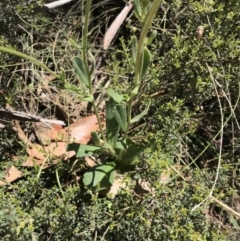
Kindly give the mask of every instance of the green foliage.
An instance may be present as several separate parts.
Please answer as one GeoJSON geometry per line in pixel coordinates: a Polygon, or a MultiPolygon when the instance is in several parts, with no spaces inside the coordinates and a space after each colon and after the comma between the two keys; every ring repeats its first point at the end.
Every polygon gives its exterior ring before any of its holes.
{"type": "Polygon", "coordinates": [[[225,240],[224,234],[217,231],[219,225],[206,219],[203,213],[199,210],[193,213],[189,211],[206,193],[206,187],[210,187],[211,183],[206,186],[198,184],[195,188],[191,185],[193,180],[200,182],[203,178],[211,180],[214,176],[205,173],[192,171],[188,174],[192,176],[189,183],[180,183],[176,180],[169,185],[160,185],[154,197],[150,195],[141,197],[123,189],[114,199],[104,198],[99,198],[91,193],[91,195],[81,192],[78,185],[65,185],[64,190],[65,198],[62,197],[60,192],[54,179],[49,179],[52,173],[47,172],[42,175],[37,182],[31,174],[23,181],[19,181],[18,188],[13,192],[9,191],[16,186],[3,188],[1,194],[1,216],[0,233],[3,240],[44,240],[48,239],[59,240],[92,240],[97,237],[97,240],[103,239],[108,240],[166,240],[170,239],[187,240],[199,240],[203,241],[218,240],[225,240]]]}
{"type": "Polygon", "coordinates": [[[93,188],[95,188],[100,185],[100,187],[98,187],[98,190],[103,190],[110,187],[113,183],[114,180],[115,166],[114,164],[99,164],[101,165],[97,165],[91,168],[84,174],[83,183],[88,187],[92,189],[93,188]]]}
{"type": "Polygon", "coordinates": [[[81,58],[77,57],[76,56],[73,60],[73,66],[80,79],[86,86],[87,87],[89,88],[90,84],[90,78],[87,67],[81,58]]]}
{"type": "MultiPolygon", "coordinates": [[[[118,168],[118,163],[131,166],[134,162],[135,158],[143,151],[144,147],[143,144],[141,147],[133,142],[129,142],[128,131],[132,122],[131,113],[133,99],[138,93],[140,83],[147,71],[149,67],[151,59],[151,55],[150,52],[144,44],[144,40],[151,26],[153,19],[160,4],[160,1],[154,1],[149,7],[147,11],[145,2],[141,7],[139,2],[134,4],[139,4],[138,10],[142,8],[145,13],[145,17],[141,16],[143,23],[142,30],[137,49],[133,49],[133,56],[138,56],[135,65],[135,82],[133,87],[130,91],[131,95],[126,104],[121,103],[126,97],[117,93],[113,89],[108,89],[108,93],[110,97],[110,100],[106,101],[106,135],[101,131],[102,136],[101,138],[105,141],[104,145],[100,144],[100,149],[95,150],[101,152],[105,151],[111,161],[115,163],[112,168],[110,174],[108,169],[109,165],[103,164],[93,168],[84,174],[83,182],[86,186],[95,188],[99,183],[101,187],[106,187],[106,178],[108,181],[108,185],[113,183],[113,170],[118,168]],[[121,139],[121,149],[116,145],[121,139]],[[120,130],[123,130],[123,137],[120,136],[120,130]]],[[[86,31],[88,19],[85,19],[85,24],[83,33],[82,49],[81,54],[82,52],[83,59],[76,57],[73,60],[73,66],[80,79],[86,86],[89,90],[90,95],[92,94],[92,90],[90,80],[88,65],[86,61],[86,57],[88,53],[86,49],[86,45],[88,32],[86,31]]],[[[80,157],[79,150],[83,150],[84,156],[88,150],[95,147],[88,145],[83,145],[79,144],[79,147],[74,144],[77,157],[80,157]]],[[[145,115],[146,111],[144,111],[134,119],[134,122],[141,119],[145,115]]],[[[93,103],[95,114],[98,116],[98,111],[94,99],[90,99],[93,103]]],[[[86,4],[86,16],[89,16],[88,13],[90,11],[89,4],[86,4]]],[[[101,130],[102,130],[100,119],[98,118],[98,123],[101,130]]],[[[76,43],[71,42],[79,49],[76,43]]],[[[65,83],[65,89],[68,89],[65,83]]],[[[78,93],[77,88],[75,93],[78,93]]],[[[120,166],[121,172],[123,170],[120,166]]]]}
{"type": "Polygon", "coordinates": [[[87,156],[92,155],[94,151],[102,150],[101,149],[101,147],[97,146],[90,145],[86,145],[82,144],[80,145],[76,143],[72,143],[68,145],[67,150],[68,151],[75,151],[76,153],[76,157],[83,157],[87,156]]]}
{"type": "Polygon", "coordinates": [[[114,111],[113,111],[117,104],[116,102],[111,99],[112,100],[107,101],[106,104],[106,140],[110,147],[114,149],[115,148],[119,133],[120,127],[120,126],[117,121],[114,115],[114,111]]]}

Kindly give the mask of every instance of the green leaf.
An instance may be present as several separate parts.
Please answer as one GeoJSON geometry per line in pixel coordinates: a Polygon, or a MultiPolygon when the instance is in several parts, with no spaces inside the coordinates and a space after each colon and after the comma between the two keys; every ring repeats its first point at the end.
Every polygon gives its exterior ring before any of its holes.
{"type": "MultiPolygon", "coordinates": [[[[111,171],[113,172],[110,172],[109,179],[110,184],[112,185],[114,181],[115,171],[111,171]]],[[[106,177],[106,176],[105,175],[105,177],[106,177]]]]}
{"type": "Polygon", "coordinates": [[[143,55],[143,59],[142,68],[141,78],[143,78],[143,77],[146,73],[149,67],[151,60],[151,56],[150,52],[147,48],[146,46],[144,49],[143,55]]]}
{"type": "Polygon", "coordinates": [[[115,174],[115,170],[111,171],[110,173],[106,174],[104,178],[103,178],[99,184],[100,184],[99,187],[100,185],[100,190],[101,190],[111,187],[114,181],[115,174]]]}
{"type": "Polygon", "coordinates": [[[135,95],[133,96],[137,95],[139,88],[138,86],[134,88],[131,92],[131,94],[135,95]]]}
{"type": "Polygon", "coordinates": [[[107,150],[112,149],[112,148],[106,141],[105,144],[104,142],[102,146],[101,144],[101,148],[107,150]]]}
{"type": "Polygon", "coordinates": [[[95,69],[96,65],[96,61],[92,53],[91,52],[90,50],[89,52],[88,52],[92,63],[90,71],[90,77],[92,75],[95,69]]]}
{"type": "Polygon", "coordinates": [[[133,143],[129,145],[126,151],[123,155],[121,162],[123,164],[128,165],[132,165],[132,164],[137,156],[145,149],[145,146],[141,145],[138,145],[133,142],[131,142],[133,143]]]}
{"type": "Polygon", "coordinates": [[[240,228],[237,222],[233,216],[234,215],[230,215],[230,216],[229,220],[231,224],[232,224],[234,228],[239,230],[240,228]]]}
{"type": "Polygon", "coordinates": [[[132,59],[132,63],[134,67],[136,63],[137,49],[137,37],[135,35],[132,37],[131,44],[132,59]]]}
{"type": "Polygon", "coordinates": [[[90,188],[96,187],[96,186],[100,184],[100,189],[103,189],[107,187],[111,186],[114,180],[114,175],[115,165],[111,164],[99,164],[101,165],[97,165],[89,169],[90,170],[86,172],[83,177],[83,183],[90,188]]]}
{"type": "Polygon", "coordinates": [[[131,124],[139,121],[143,116],[147,115],[149,109],[150,103],[147,108],[148,109],[146,109],[140,113],[140,114],[136,116],[132,119],[131,120],[130,122],[131,124]]]}
{"type": "Polygon", "coordinates": [[[125,102],[125,103],[129,101],[130,98],[129,97],[127,94],[124,94],[123,97],[124,98],[123,102],[125,102]]]}
{"type": "Polygon", "coordinates": [[[125,106],[120,105],[116,105],[113,111],[114,115],[115,118],[118,123],[123,131],[126,132],[127,128],[127,121],[126,114],[126,110],[125,106]]]}
{"type": "Polygon", "coordinates": [[[80,99],[83,101],[86,102],[92,102],[94,99],[93,95],[88,95],[90,96],[86,96],[80,99]]]}
{"type": "Polygon", "coordinates": [[[102,148],[97,146],[81,144],[75,143],[70,143],[72,144],[68,144],[67,149],[67,151],[74,151],[76,152],[76,156],[77,158],[82,157],[89,156],[93,154],[93,152],[95,152],[101,150],[102,148]]]}
{"type": "Polygon", "coordinates": [[[140,1],[138,0],[134,0],[134,11],[135,15],[138,19],[138,20],[142,21],[143,19],[142,7],[140,1]]]}
{"type": "Polygon", "coordinates": [[[72,45],[76,48],[78,49],[82,49],[82,46],[78,45],[74,40],[70,38],[69,40],[72,45]]]}
{"type": "Polygon", "coordinates": [[[151,2],[148,0],[141,0],[142,8],[143,12],[147,12],[147,8],[148,8],[151,2]]]}
{"type": "Polygon", "coordinates": [[[91,132],[91,136],[94,143],[99,144],[100,143],[100,139],[98,134],[96,133],[98,132],[91,132]]]}
{"type": "Polygon", "coordinates": [[[125,98],[123,98],[125,97],[117,93],[113,90],[112,89],[108,89],[107,92],[110,97],[116,102],[119,103],[123,102],[125,98]]]}
{"type": "Polygon", "coordinates": [[[115,116],[114,115],[114,110],[117,104],[113,99],[108,100],[110,101],[106,101],[106,139],[108,144],[114,149],[117,141],[120,128],[120,126],[116,120],[115,116]]]}
{"type": "Polygon", "coordinates": [[[87,67],[86,66],[82,59],[78,57],[74,57],[73,60],[73,66],[75,70],[75,71],[79,77],[82,82],[89,88],[90,84],[90,78],[87,67]]]}
{"type": "Polygon", "coordinates": [[[63,89],[68,90],[66,91],[72,92],[77,94],[81,94],[80,88],[79,90],[76,86],[75,86],[66,82],[67,81],[63,81],[63,89]]]}
{"type": "Polygon", "coordinates": [[[116,143],[115,149],[124,150],[126,150],[127,145],[125,144],[127,143],[122,140],[118,140],[116,143]]]}
{"type": "Polygon", "coordinates": [[[153,41],[156,37],[158,32],[157,30],[153,30],[153,32],[152,30],[149,36],[148,36],[146,45],[151,45],[153,41]]]}
{"type": "Polygon", "coordinates": [[[66,74],[63,68],[61,67],[60,66],[61,74],[61,80],[64,81],[66,80],[66,74]]]}

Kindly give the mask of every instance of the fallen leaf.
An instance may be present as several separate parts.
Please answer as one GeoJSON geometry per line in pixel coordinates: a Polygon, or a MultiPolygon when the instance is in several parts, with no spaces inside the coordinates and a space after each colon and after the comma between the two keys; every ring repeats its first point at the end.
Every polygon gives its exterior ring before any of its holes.
{"type": "Polygon", "coordinates": [[[85,158],[86,164],[88,167],[92,167],[96,165],[97,163],[92,160],[89,156],[86,156],[85,158]]]}
{"type": "Polygon", "coordinates": [[[15,180],[21,177],[22,175],[21,171],[16,168],[15,166],[11,166],[8,170],[5,171],[5,181],[0,181],[0,186],[5,185],[8,183],[10,183],[15,180]]]}
{"type": "Polygon", "coordinates": [[[81,143],[82,144],[86,144],[90,141],[91,137],[91,132],[100,130],[99,129],[99,127],[96,115],[92,115],[81,119],[70,125],[69,129],[70,141],[71,142],[81,143]]]}
{"type": "Polygon", "coordinates": [[[23,166],[29,166],[40,165],[45,161],[46,163],[44,167],[45,168],[51,164],[55,164],[59,162],[61,160],[66,160],[70,158],[75,155],[75,151],[66,152],[66,149],[68,144],[65,142],[51,142],[49,146],[45,147],[43,147],[37,144],[32,145],[32,147],[27,150],[29,157],[23,164],[23,166]]]}
{"type": "Polygon", "coordinates": [[[31,143],[23,131],[18,121],[14,120],[16,121],[13,121],[13,130],[15,130],[17,132],[19,139],[23,141],[24,144],[29,145],[27,144],[31,145],[31,143]]]}
{"type": "Polygon", "coordinates": [[[33,123],[33,125],[34,131],[39,140],[43,145],[47,145],[50,144],[51,141],[67,141],[68,139],[68,134],[66,130],[60,125],[55,124],[49,125],[44,124],[44,123],[39,122],[37,123],[33,123]]]}
{"type": "Polygon", "coordinates": [[[62,126],[54,124],[52,125],[46,125],[43,123],[34,123],[34,130],[39,139],[42,143],[43,145],[47,145],[48,144],[52,141],[57,141],[74,142],[83,144],[87,144],[90,141],[91,137],[91,132],[100,130],[99,129],[99,127],[96,115],[92,115],[92,116],[85,117],[80,119],[72,124],[68,127],[64,129],[63,128],[62,126]]]}
{"type": "Polygon", "coordinates": [[[32,144],[27,147],[27,152],[29,156],[29,157],[36,158],[42,160],[44,160],[45,156],[44,153],[44,149],[42,148],[43,147],[37,144],[32,144]]]}
{"type": "Polygon", "coordinates": [[[101,196],[107,196],[105,195],[110,194],[113,199],[117,194],[118,193],[119,193],[121,189],[123,189],[127,187],[127,184],[125,180],[123,180],[123,175],[117,175],[115,178],[113,183],[111,187],[100,191],[99,194],[103,195],[101,196]]]}
{"type": "Polygon", "coordinates": [[[115,19],[107,31],[104,37],[103,49],[106,50],[110,45],[114,37],[122,24],[126,18],[130,10],[132,9],[133,5],[131,2],[127,4],[115,19]]]}
{"type": "Polygon", "coordinates": [[[111,194],[113,198],[114,197],[115,197],[117,193],[119,193],[121,189],[127,188],[126,187],[127,185],[125,181],[123,181],[123,177],[121,176],[117,176],[114,181],[110,189],[109,194],[111,194]]]}
{"type": "MultiPolygon", "coordinates": [[[[28,157],[22,166],[26,166],[30,167],[36,165],[40,165],[44,164],[43,168],[45,168],[52,164],[55,164],[62,160],[67,160],[75,155],[74,151],[67,152],[66,150],[68,143],[75,142],[83,144],[87,144],[91,138],[91,131],[98,131],[99,127],[96,116],[92,115],[81,119],[76,122],[65,128],[55,124],[47,126],[42,123],[35,123],[35,132],[38,137],[42,142],[44,144],[48,146],[43,146],[36,143],[31,143],[23,131],[18,121],[13,121],[14,129],[17,133],[19,138],[26,144],[27,148],[28,157]]],[[[93,165],[96,163],[91,163],[86,160],[87,164],[93,165]]],[[[16,160],[19,158],[15,158],[16,160]]]]}

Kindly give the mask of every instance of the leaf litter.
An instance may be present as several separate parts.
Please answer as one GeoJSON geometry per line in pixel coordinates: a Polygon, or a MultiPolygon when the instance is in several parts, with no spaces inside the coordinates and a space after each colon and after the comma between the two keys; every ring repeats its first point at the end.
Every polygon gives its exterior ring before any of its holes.
{"type": "MultiPolygon", "coordinates": [[[[92,115],[90,116],[84,117],[66,127],[56,124],[47,124],[39,122],[32,125],[36,136],[40,144],[36,143],[32,143],[24,132],[18,120],[12,121],[13,127],[17,134],[19,139],[26,145],[26,151],[28,155],[27,159],[22,163],[22,166],[27,167],[32,167],[36,165],[40,166],[44,164],[43,168],[47,168],[52,164],[56,164],[62,160],[67,160],[75,155],[75,151],[66,151],[68,144],[72,142],[83,144],[87,144],[91,138],[91,132],[95,131],[99,131],[99,127],[96,115],[92,115]]],[[[0,185],[4,185],[13,181],[21,177],[22,175],[21,171],[16,168],[13,166],[6,171],[7,175],[5,175],[5,181],[0,181],[0,185]]],[[[15,156],[14,159],[16,161],[20,158],[15,156]]],[[[89,159],[85,161],[89,164],[89,159]]]]}

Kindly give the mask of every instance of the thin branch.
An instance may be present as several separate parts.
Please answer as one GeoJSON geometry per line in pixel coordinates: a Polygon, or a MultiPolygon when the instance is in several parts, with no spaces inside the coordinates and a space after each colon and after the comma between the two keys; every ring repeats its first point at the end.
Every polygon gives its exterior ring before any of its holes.
{"type": "Polygon", "coordinates": [[[17,111],[11,109],[7,109],[1,108],[0,111],[0,118],[11,120],[27,121],[34,122],[39,122],[55,124],[61,125],[65,125],[65,123],[63,121],[59,120],[52,120],[43,118],[39,116],[31,115],[33,114],[28,114],[23,112],[17,111]]]}

